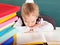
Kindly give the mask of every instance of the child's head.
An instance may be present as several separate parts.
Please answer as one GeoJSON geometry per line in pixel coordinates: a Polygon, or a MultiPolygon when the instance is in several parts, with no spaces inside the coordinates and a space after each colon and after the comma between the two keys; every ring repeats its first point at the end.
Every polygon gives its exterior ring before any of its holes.
{"type": "Polygon", "coordinates": [[[26,26],[34,26],[36,23],[36,21],[39,15],[39,10],[37,5],[33,3],[25,3],[24,5],[23,3],[22,10],[21,14],[24,22],[26,26]]]}

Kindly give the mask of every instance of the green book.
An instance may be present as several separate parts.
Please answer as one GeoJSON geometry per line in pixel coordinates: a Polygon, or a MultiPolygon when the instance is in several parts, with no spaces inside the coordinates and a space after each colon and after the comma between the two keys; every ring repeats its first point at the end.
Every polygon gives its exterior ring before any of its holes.
{"type": "Polygon", "coordinates": [[[0,45],[2,43],[11,37],[12,37],[15,33],[16,35],[17,29],[13,28],[12,30],[0,37],[0,45]]]}

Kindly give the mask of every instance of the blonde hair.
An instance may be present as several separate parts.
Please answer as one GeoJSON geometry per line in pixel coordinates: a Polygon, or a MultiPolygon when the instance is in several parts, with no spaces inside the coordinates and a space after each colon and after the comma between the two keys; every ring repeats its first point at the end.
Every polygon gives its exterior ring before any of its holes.
{"type": "Polygon", "coordinates": [[[26,3],[24,4],[23,4],[21,13],[22,17],[25,16],[30,16],[31,12],[33,15],[31,16],[37,16],[38,18],[39,14],[39,10],[38,6],[34,3],[26,3]]]}

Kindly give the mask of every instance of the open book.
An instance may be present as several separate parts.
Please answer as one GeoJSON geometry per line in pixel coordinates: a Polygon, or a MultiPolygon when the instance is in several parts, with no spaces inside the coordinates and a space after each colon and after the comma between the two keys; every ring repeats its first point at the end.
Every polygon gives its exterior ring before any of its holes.
{"type": "Polygon", "coordinates": [[[40,32],[36,32],[28,33],[24,33],[22,32],[21,34],[21,30],[27,30],[27,28],[25,27],[20,28],[16,29],[18,30],[17,35],[17,43],[18,45],[21,44],[25,44],[37,42],[46,42],[44,35],[40,32]]]}

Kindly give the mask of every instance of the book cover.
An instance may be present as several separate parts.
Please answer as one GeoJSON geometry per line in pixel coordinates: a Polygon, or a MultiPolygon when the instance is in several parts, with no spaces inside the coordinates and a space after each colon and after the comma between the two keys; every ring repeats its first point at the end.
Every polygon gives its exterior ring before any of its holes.
{"type": "Polygon", "coordinates": [[[1,28],[0,29],[0,33],[5,30],[9,27],[14,25],[15,22],[11,22],[13,23],[8,24],[5,26],[1,28]]]}
{"type": "Polygon", "coordinates": [[[17,13],[13,13],[3,18],[0,18],[0,24],[6,21],[7,21],[17,15],[15,14],[17,13]]]}
{"type": "Polygon", "coordinates": [[[5,22],[0,24],[0,28],[1,28],[11,23],[16,21],[17,19],[18,21],[18,17],[16,16],[14,17],[9,20],[5,22]]]}
{"type": "Polygon", "coordinates": [[[1,44],[11,37],[15,34],[17,33],[17,29],[13,28],[15,29],[13,29],[7,33],[0,37],[0,44],[1,44]]]}
{"type": "Polygon", "coordinates": [[[20,7],[18,6],[13,6],[13,5],[0,3],[0,18],[8,15],[12,13],[16,12],[20,10],[20,7]]]}
{"type": "Polygon", "coordinates": [[[12,30],[13,28],[14,27],[10,26],[9,27],[0,32],[0,37],[12,30]]]}
{"type": "Polygon", "coordinates": [[[14,38],[12,37],[10,38],[1,44],[2,45],[12,45],[10,44],[14,42],[14,38]]]}

